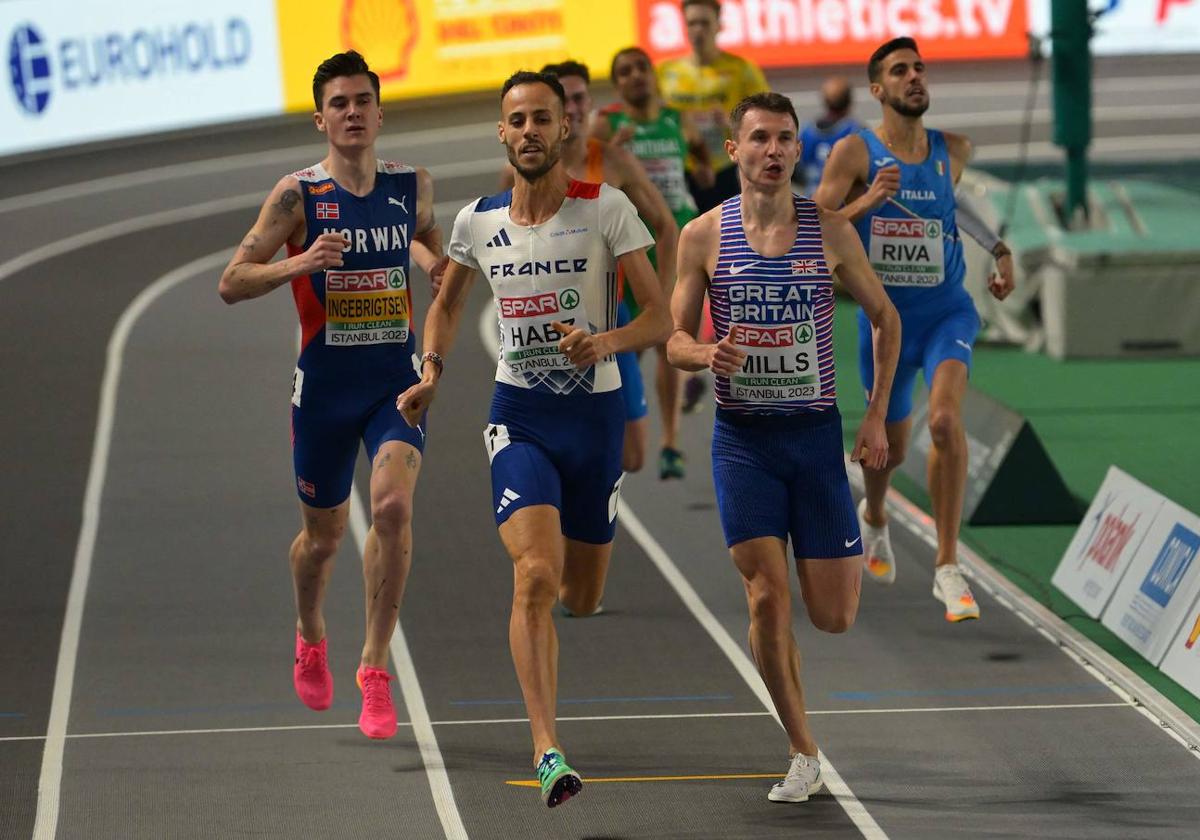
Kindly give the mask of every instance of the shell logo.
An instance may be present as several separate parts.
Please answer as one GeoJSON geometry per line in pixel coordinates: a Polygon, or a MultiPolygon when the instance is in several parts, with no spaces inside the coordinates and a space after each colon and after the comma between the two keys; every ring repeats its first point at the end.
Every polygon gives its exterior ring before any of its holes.
{"type": "Polygon", "coordinates": [[[403,80],[409,70],[411,54],[418,38],[418,20],[413,0],[344,0],[341,18],[341,35],[344,48],[356,50],[363,54],[382,82],[403,80]]]}

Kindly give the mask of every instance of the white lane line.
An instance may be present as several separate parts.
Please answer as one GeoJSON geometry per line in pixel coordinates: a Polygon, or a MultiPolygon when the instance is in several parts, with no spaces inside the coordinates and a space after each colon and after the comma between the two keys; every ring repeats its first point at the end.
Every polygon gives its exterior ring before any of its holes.
{"type": "MultiPolygon", "coordinates": [[[[0,200],[0,213],[19,211],[96,194],[177,179],[207,175],[228,175],[231,170],[278,166],[289,160],[300,162],[322,156],[325,150],[315,139],[312,143],[177,163],[92,179],[26,193],[0,200]]],[[[384,152],[428,145],[443,145],[454,138],[486,136],[495,130],[495,122],[480,122],[380,136],[376,148],[384,152]]],[[[1116,93],[1161,92],[1195,89],[1195,77],[1186,75],[1120,77],[1093,80],[1092,93],[1116,93]]],[[[957,99],[978,100],[982,85],[988,97],[1026,95],[1029,85],[1027,81],[940,83],[933,90],[936,101],[957,99]]],[[[1005,124],[989,112],[954,113],[948,112],[938,117],[939,124],[967,126],[1005,124]]],[[[819,98],[813,89],[786,94],[799,106],[817,105],[819,98]]],[[[1175,115],[1174,109],[1194,107],[1187,105],[1145,106],[1169,110],[1166,116],[1175,115]]],[[[855,92],[860,101],[870,101],[867,88],[857,88],[855,92]]],[[[1010,114],[1005,119],[1024,119],[1024,110],[994,114],[1010,114]]],[[[1100,105],[1095,109],[1099,119],[1114,119],[1102,115],[1108,106],[1100,105]]],[[[1049,98],[1049,88],[1043,85],[1043,98],[1049,98]]]]}
{"type": "MultiPolygon", "coordinates": [[[[1200,725],[1164,696],[1100,647],[1007,579],[960,539],[958,552],[965,574],[987,594],[1053,644],[1091,676],[1109,689],[1126,705],[1148,719],[1172,739],[1187,749],[1192,756],[1200,760],[1200,725]]],[[[888,502],[892,513],[908,530],[935,550],[937,546],[936,531],[932,518],[894,488],[888,488],[888,502]]],[[[860,493],[863,489],[861,471],[852,469],[848,453],[844,455],[850,479],[860,493]]]]}
{"type": "Polygon", "coordinates": [[[47,732],[40,773],[33,840],[53,840],[57,830],[65,738],[68,724],[81,628],[101,509],[101,500],[106,476],[118,389],[126,344],[133,326],[150,305],[165,292],[182,281],[219,267],[229,259],[230,250],[224,249],[180,266],[159,278],[140,292],[123,312],[114,329],[108,345],[91,460],[83,503],[82,524],[78,538],[66,605],[47,732]]]}
{"type": "MultiPolygon", "coordinates": [[[[390,646],[404,703],[409,713],[436,809],[447,840],[467,840],[467,834],[457,807],[446,769],[426,706],[402,626],[397,622],[390,646]]],[[[358,488],[352,486],[349,519],[352,532],[360,554],[365,551],[368,526],[358,488]]]]}
{"type": "MultiPolygon", "coordinates": [[[[249,153],[243,153],[161,166],[92,179],[27,193],[0,200],[0,213],[26,210],[58,201],[72,200],[105,192],[159,183],[163,181],[208,175],[229,175],[231,170],[259,168],[269,168],[285,175],[288,161],[317,161],[328,151],[317,137],[312,143],[249,153]]],[[[495,131],[495,121],[436,129],[427,129],[380,137],[376,143],[377,150],[385,152],[423,145],[443,145],[448,137],[465,136],[479,137],[495,131]]],[[[501,161],[497,155],[497,172],[501,161]]]]}
{"type": "MultiPolygon", "coordinates": [[[[730,661],[749,688],[781,727],[781,723],[765,685],[752,662],[717,620],[670,558],[636,516],[624,499],[618,499],[619,522],[628,530],[698,621],[730,661]]],[[[819,756],[828,788],[863,835],[870,840],[886,840],[887,836],[846,784],[822,751],[819,756]]],[[[478,319],[479,334],[483,348],[488,352],[498,345],[498,326],[493,305],[489,303],[483,307],[478,319]]]]}
{"type": "MultiPolygon", "coordinates": [[[[943,100],[964,99],[976,102],[982,95],[992,99],[999,97],[1027,95],[1030,85],[1028,80],[1006,81],[934,82],[931,86],[931,97],[935,104],[943,100]]],[[[1179,90],[1190,91],[1195,90],[1195,75],[1161,75],[1157,76],[1123,76],[1093,79],[1092,94],[1111,93],[1115,94],[1147,92],[1153,93],[1179,90]]],[[[819,105],[820,101],[815,82],[813,89],[786,93],[797,105],[819,105]]],[[[854,87],[853,97],[860,102],[870,102],[872,98],[868,87],[854,87]]],[[[1050,85],[1044,81],[1040,85],[1040,97],[1048,99],[1050,95],[1050,85]]]]}
{"type": "MultiPolygon", "coordinates": [[[[202,218],[229,211],[261,206],[267,193],[259,191],[179,207],[128,218],[62,238],[21,254],[0,264],[0,283],[17,273],[47,260],[124,235],[202,218]]],[[[457,211],[469,201],[447,201],[434,204],[435,216],[457,211]]],[[[247,216],[247,228],[254,220],[247,216]]],[[[480,161],[476,168],[483,169],[480,161]]]]}
{"type": "MultiPolygon", "coordinates": [[[[1163,157],[1178,158],[1194,158],[1200,143],[1199,133],[1094,138],[1088,150],[1090,158],[1095,162],[1100,161],[1098,156],[1137,153],[1146,160],[1163,157]]],[[[1021,143],[1001,143],[975,146],[974,162],[1002,162],[1015,160],[1021,152],[1021,143]]],[[[1028,143],[1029,159],[1036,161],[1061,159],[1064,153],[1063,149],[1050,142],[1039,141],[1028,143]]]]}
{"type": "MultiPolygon", "coordinates": [[[[1035,711],[1046,711],[1115,708],[1126,708],[1134,704],[1126,702],[1051,704],[860,709],[807,710],[809,716],[830,716],[1035,711]]],[[[129,731],[67,734],[66,740],[81,740],[85,739],[234,734],[353,729],[357,729],[357,724],[294,725],[166,730],[129,731]]],[[[557,718],[558,722],[612,722],[771,717],[773,712],[762,710],[743,712],[718,712],[702,713],[565,716],[557,718]]],[[[513,718],[472,719],[431,721],[432,727],[528,724],[529,718],[513,718]]],[[[0,738],[0,743],[44,740],[46,736],[13,736],[0,738]]],[[[413,726],[412,722],[400,721],[398,725],[402,727],[413,726]]]]}
{"type": "MultiPolygon", "coordinates": [[[[751,660],[715,617],[673,561],[624,500],[620,499],[618,503],[619,520],[659,570],[697,620],[729,660],[747,685],[780,726],[782,725],[770,696],[761,677],[751,660]]],[[[869,840],[886,840],[887,835],[854,794],[824,753],[820,750],[819,757],[827,787],[865,838],[869,840]]]]}

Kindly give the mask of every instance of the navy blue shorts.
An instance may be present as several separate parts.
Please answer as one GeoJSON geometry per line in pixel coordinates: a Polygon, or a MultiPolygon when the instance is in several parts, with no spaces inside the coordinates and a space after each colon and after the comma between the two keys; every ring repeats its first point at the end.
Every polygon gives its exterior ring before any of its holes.
{"type": "Polygon", "coordinates": [[[712,439],[712,465],[719,512],[727,545],[731,547],[747,540],[769,536],[791,541],[794,556],[800,559],[849,558],[862,553],[859,525],[845,469],[841,417],[835,408],[820,413],[769,417],[742,417],[718,408],[712,439]]]}
{"type": "Polygon", "coordinates": [[[366,448],[368,459],[373,462],[381,446],[387,441],[402,441],[423,452],[426,420],[417,428],[409,427],[395,406],[397,396],[418,381],[414,371],[368,383],[343,380],[320,382],[302,374],[298,368],[293,383],[292,414],[291,418],[293,458],[299,500],[312,507],[329,508],[339,505],[349,497],[360,441],[366,448]]]}
{"type": "MultiPolygon", "coordinates": [[[[958,359],[971,368],[973,346],[981,324],[972,300],[964,294],[961,298],[956,297],[948,306],[927,310],[901,310],[902,340],[886,421],[891,423],[903,420],[911,414],[916,373],[923,369],[926,385],[931,387],[936,367],[947,359],[958,359]]],[[[874,379],[874,362],[870,322],[860,308],[858,313],[860,374],[865,392],[870,394],[874,379]]]]}
{"type": "Polygon", "coordinates": [[[562,532],[569,539],[600,545],[611,543],[615,532],[616,507],[622,478],[621,460],[624,432],[624,406],[619,390],[595,394],[586,393],[559,395],[532,391],[497,382],[484,439],[491,465],[495,520],[498,528],[517,510],[530,505],[550,505],[559,510],[562,532]]]}
{"type": "MultiPolygon", "coordinates": [[[[625,408],[625,421],[635,421],[648,415],[648,407],[645,394],[643,377],[641,372],[637,353],[631,351],[616,353],[616,359],[621,378],[621,392],[625,408]]],[[[617,327],[625,326],[631,320],[628,308],[623,299],[618,306],[617,327]]]]}

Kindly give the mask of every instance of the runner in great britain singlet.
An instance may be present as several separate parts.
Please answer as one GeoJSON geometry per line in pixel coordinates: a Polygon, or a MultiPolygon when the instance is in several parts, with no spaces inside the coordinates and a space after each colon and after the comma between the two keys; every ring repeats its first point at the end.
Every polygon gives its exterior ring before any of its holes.
{"type": "Polygon", "coordinates": [[[424,428],[410,429],[395,406],[395,397],[418,380],[410,288],[410,244],[416,222],[416,173],[410,166],[379,160],[374,188],[367,196],[357,196],[342,189],[319,164],[297,173],[305,209],[306,237],[301,246],[288,245],[289,257],[304,252],[322,233],[341,233],[347,240],[341,267],[294,278],[291,285],[301,325],[301,349],[292,381],[292,437],[298,496],[307,505],[323,508],[336,506],[348,498],[360,439],[372,461],[382,443],[398,439],[423,451],[424,428]]]}
{"type": "Polygon", "coordinates": [[[858,526],[843,461],[841,419],[837,410],[832,337],[834,303],[832,279],[826,263],[818,209],[810,199],[793,196],[798,221],[796,238],[786,255],[765,258],[750,247],[741,222],[741,195],[722,203],[719,255],[709,288],[717,341],[728,336],[748,356],[739,374],[715,377],[716,414],[712,445],[714,482],[727,545],[769,535],[791,541],[796,558],[833,558],[859,555],[858,526]]]}

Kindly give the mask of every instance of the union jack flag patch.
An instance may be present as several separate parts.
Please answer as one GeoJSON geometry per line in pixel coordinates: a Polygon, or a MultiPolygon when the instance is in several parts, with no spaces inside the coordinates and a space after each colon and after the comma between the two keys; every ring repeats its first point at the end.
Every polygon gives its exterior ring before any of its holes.
{"type": "Polygon", "coordinates": [[[339,205],[334,202],[316,202],[316,218],[319,220],[335,220],[340,218],[339,209],[339,205]]]}
{"type": "Polygon", "coordinates": [[[816,275],[821,273],[820,261],[816,259],[799,259],[790,261],[792,275],[816,275]]]}

